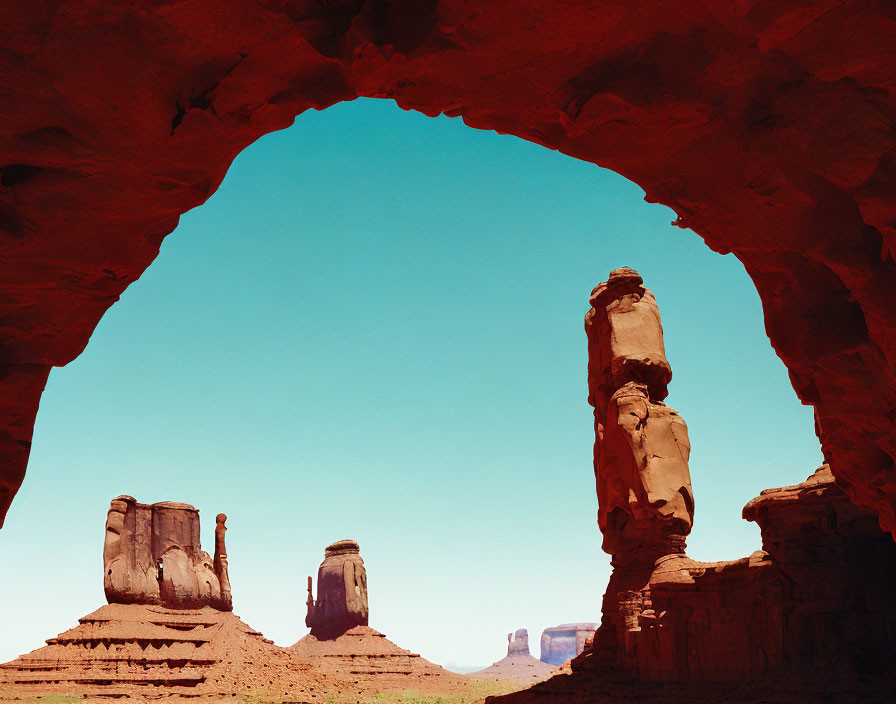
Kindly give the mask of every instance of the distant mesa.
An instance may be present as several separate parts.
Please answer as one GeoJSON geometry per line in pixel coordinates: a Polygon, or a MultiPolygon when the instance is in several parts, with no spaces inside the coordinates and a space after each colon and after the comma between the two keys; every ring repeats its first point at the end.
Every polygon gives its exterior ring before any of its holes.
{"type": "Polygon", "coordinates": [[[541,652],[540,657],[541,661],[553,665],[558,665],[579,655],[585,650],[586,644],[592,640],[598,624],[590,622],[582,623],[569,623],[547,628],[543,632],[541,638],[541,652]]]}
{"type": "Polygon", "coordinates": [[[494,663],[489,667],[479,671],[470,673],[465,676],[476,679],[494,679],[501,680],[534,678],[539,680],[548,678],[556,671],[553,667],[531,656],[528,643],[528,629],[522,628],[513,633],[507,635],[508,644],[506,657],[494,663]]]}
{"type": "Polygon", "coordinates": [[[366,571],[358,543],[352,540],[341,540],[328,546],[318,572],[317,595],[314,599],[312,578],[308,576],[306,624],[312,631],[288,649],[315,666],[315,671],[339,673],[350,677],[362,690],[411,689],[442,692],[461,691],[468,684],[464,678],[424,659],[420,655],[401,648],[387,639],[384,635],[367,625],[369,612],[366,571]]]}
{"type": "Polygon", "coordinates": [[[527,629],[523,628],[517,630],[515,633],[507,635],[508,643],[508,656],[523,655],[530,655],[528,640],[528,633],[527,629]]]}

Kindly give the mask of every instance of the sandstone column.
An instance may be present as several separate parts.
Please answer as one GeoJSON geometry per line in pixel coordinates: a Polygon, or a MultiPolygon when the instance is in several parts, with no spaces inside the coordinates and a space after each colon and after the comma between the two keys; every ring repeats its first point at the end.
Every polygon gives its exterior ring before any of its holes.
{"type": "Polygon", "coordinates": [[[227,518],[226,514],[221,513],[216,516],[215,543],[214,570],[219,580],[221,599],[220,604],[217,608],[224,610],[232,610],[232,599],[231,588],[229,580],[228,561],[225,543],[226,522],[227,518]]]}
{"type": "Polygon", "coordinates": [[[661,319],[654,294],[644,286],[640,275],[630,267],[612,270],[607,281],[596,286],[590,297],[591,308],[585,318],[589,355],[588,371],[589,403],[594,407],[595,425],[594,464],[598,498],[598,523],[603,536],[603,549],[612,556],[613,573],[604,599],[602,624],[595,642],[607,658],[619,657],[620,633],[637,628],[641,613],[650,610],[648,583],[657,564],[671,556],[684,556],[686,540],[693,523],[694,502],[688,465],[690,447],[686,424],[676,411],[663,403],[672,374],[664,349],[661,319]]]}

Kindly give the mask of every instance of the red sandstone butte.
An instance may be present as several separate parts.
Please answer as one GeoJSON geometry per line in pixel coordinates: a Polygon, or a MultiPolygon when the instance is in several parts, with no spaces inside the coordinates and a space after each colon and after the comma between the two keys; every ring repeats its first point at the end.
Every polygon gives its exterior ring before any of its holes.
{"type": "Polygon", "coordinates": [[[217,515],[214,559],[201,549],[199,511],[189,504],[169,501],[146,505],[127,495],[114,498],[107,515],[103,552],[103,582],[108,604],[79,619],[78,625],[46,641],[47,645],[0,666],[0,701],[35,701],[51,693],[91,699],[102,697],[140,701],[149,699],[221,701],[233,697],[292,698],[310,702],[323,701],[326,694],[356,692],[355,682],[338,673],[318,671],[310,662],[272,643],[233,614],[224,535],[226,515],[217,515]]]}
{"type": "Polygon", "coordinates": [[[263,134],[286,127],[303,111],[362,96],[393,99],[404,109],[461,117],[469,126],[513,134],[616,171],[643,187],[648,201],[666,204],[716,252],[732,252],[741,260],[760,293],[769,336],[803,402],[814,406],[825,458],[851,499],[877,510],[883,528],[896,533],[896,145],[896,12],[886,0],[716,0],[593,2],[430,0],[226,0],[99,2],[88,0],[13,0],[4,4],[0,36],[0,155],[0,516],[4,515],[24,475],[39,398],[50,367],[67,364],[83,350],[102,315],[153,260],[182,213],[201,204],[216,190],[235,155],[263,134]]]}
{"type": "Polygon", "coordinates": [[[468,684],[464,678],[396,645],[379,632],[368,626],[369,609],[366,571],[358,543],[353,540],[340,540],[325,547],[324,559],[318,570],[317,599],[313,595],[312,577],[307,578],[306,624],[311,632],[288,649],[291,653],[314,665],[315,672],[332,674],[352,681],[363,692],[379,693],[391,689],[397,689],[444,693],[464,691],[468,684]]]}
{"type": "Polygon", "coordinates": [[[340,540],[325,548],[325,557],[318,570],[317,599],[312,598],[313,585],[312,576],[308,577],[306,606],[307,610],[305,622],[314,637],[322,640],[335,639],[356,626],[367,626],[369,614],[366,571],[358,543],[352,540],[340,540]]]}

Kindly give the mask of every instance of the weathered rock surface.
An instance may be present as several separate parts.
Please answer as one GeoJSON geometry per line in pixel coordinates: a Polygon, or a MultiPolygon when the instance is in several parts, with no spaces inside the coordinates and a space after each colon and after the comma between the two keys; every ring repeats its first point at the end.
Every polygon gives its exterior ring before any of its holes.
{"type": "Polygon", "coordinates": [[[38,694],[55,693],[89,697],[107,697],[145,701],[149,698],[186,697],[213,700],[239,695],[290,697],[300,701],[323,701],[324,693],[339,688],[326,677],[312,670],[312,666],[273,644],[232,614],[208,607],[192,610],[174,609],[153,605],[113,603],[79,619],[79,625],[48,640],[46,646],[0,666],[0,701],[31,700],[38,694]]]}
{"type": "Polygon", "coordinates": [[[312,577],[308,577],[308,588],[306,624],[311,630],[311,635],[320,640],[335,639],[354,627],[368,625],[368,600],[366,571],[363,560],[360,555],[358,543],[351,540],[342,540],[332,544],[325,549],[325,557],[319,568],[318,575],[317,600],[312,597],[312,577]]]}
{"type": "Polygon", "coordinates": [[[764,549],[738,561],[704,563],[677,556],[661,558],[647,586],[627,601],[626,628],[619,636],[621,656],[617,661],[603,638],[596,638],[594,646],[573,660],[565,673],[527,691],[488,701],[503,704],[549,703],[553,704],[674,701],[683,703],[812,702],[890,702],[896,682],[893,658],[896,642],[896,544],[879,527],[872,511],[854,505],[834,482],[828,467],[823,467],[799,485],[765,491],[744,508],[744,517],[761,525],[764,549]]]}
{"type": "Polygon", "coordinates": [[[896,670],[892,655],[896,652],[896,546],[880,529],[874,513],[849,501],[845,493],[835,482],[829,467],[824,465],[801,484],[764,491],[744,507],[743,517],[758,524],[762,532],[763,550],[781,573],[775,588],[781,591],[781,615],[772,622],[781,622],[783,661],[786,667],[809,671],[833,668],[842,673],[853,672],[868,676],[896,670]]]}
{"type": "Polygon", "coordinates": [[[162,502],[149,505],[139,503],[131,496],[120,496],[113,499],[107,516],[104,546],[104,587],[108,603],[161,604],[170,608],[197,608],[208,606],[227,611],[232,610],[232,600],[224,535],[226,515],[217,515],[215,555],[214,559],[201,550],[199,512],[191,505],[174,502],[162,502]]]}
{"type": "Polygon", "coordinates": [[[487,668],[467,674],[466,677],[483,680],[504,680],[533,678],[537,681],[551,676],[554,672],[553,667],[531,656],[528,644],[528,629],[519,629],[513,634],[508,634],[508,647],[506,657],[494,663],[487,668]]]}
{"type": "Polygon", "coordinates": [[[105,591],[109,604],[78,620],[80,625],[46,641],[47,645],[0,667],[0,701],[31,700],[50,692],[80,697],[108,697],[145,701],[149,698],[202,698],[212,700],[242,695],[290,697],[305,701],[322,701],[326,692],[353,691],[351,681],[334,673],[312,672],[312,665],[268,640],[232,614],[224,535],[226,515],[217,515],[215,558],[200,550],[198,510],[187,504],[170,502],[142,505],[127,495],[114,498],[107,516],[103,553],[105,591]]]}
{"type": "Polygon", "coordinates": [[[613,570],[603,599],[601,628],[596,636],[603,659],[619,663],[623,653],[622,634],[631,627],[632,609],[652,580],[657,565],[669,558],[685,560],[686,538],[693,524],[694,504],[689,467],[690,442],[684,420],[664,402],[673,373],[665,355],[662,324],[656,299],[635,270],[625,267],[611,271],[607,281],[593,288],[584,324],[588,341],[588,401],[594,408],[595,427],[594,464],[598,502],[598,525],[603,535],[602,549],[611,555],[613,570]]]}
{"type": "Polygon", "coordinates": [[[553,665],[559,665],[575,657],[583,652],[588,641],[592,640],[598,624],[590,622],[570,623],[547,628],[542,633],[540,644],[540,658],[543,662],[553,665]]]}
{"type": "Polygon", "coordinates": [[[446,693],[463,691],[468,686],[462,676],[452,673],[412,652],[401,648],[387,639],[385,635],[367,626],[356,626],[334,638],[319,639],[312,634],[307,635],[288,649],[303,660],[312,664],[315,672],[326,674],[330,673],[357,684],[362,691],[377,692],[392,689],[446,693]]]}
{"type": "Polygon", "coordinates": [[[7,4],[1,31],[0,169],[0,518],[23,479],[38,401],[50,367],[64,365],[80,354],[101,316],[152,261],[181,214],[213,194],[235,156],[262,134],[288,126],[298,113],[360,96],[395,99],[402,108],[462,117],[470,126],[510,133],[614,170],[643,186],[648,200],[666,204],[715,251],[735,253],[759,289],[771,343],[787,365],[798,396],[814,406],[825,458],[851,498],[878,511],[885,529],[896,531],[896,154],[896,20],[891,5],[881,0],[685,2],[674,8],[658,0],[589,3],[360,0],[309,2],[222,0],[179,3],[142,1],[101,6],[87,2],[34,0],[7,4]]]}
{"type": "Polygon", "coordinates": [[[744,559],[703,564],[687,557],[684,548],[695,510],[687,465],[690,447],[683,421],[653,395],[665,396],[671,371],[663,351],[660,319],[655,300],[632,269],[621,269],[594,290],[585,323],[589,346],[589,399],[595,408],[595,458],[600,528],[604,535],[604,549],[612,554],[613,571],[603,600],[602,619],[587,661],[592,668],[625,673],[639,680],[754,680],[770,674],[840,671],[849,676],[878,676],[895,667],[887,653],[896,652],[896,545],[879,527],[870,511],[851,503],[826,466],[800,485],[767,491],[747,505],[743,516],[760,524],[764,549],[744,559]]]}
{"type": "Polygon", "coordinates": [[[358,543],[352,540],[340,540],[328,546],[318,572],[317,599],[312,599],[312,579],[308,577],[308,591],[306,624],[312,631],[289,648],[291,652],[312,663],[319,672],[330,672],[356,683],[362,690],[378,692],[388,689],[398,689],[447,692],[464,690],[466,683],[462,678],[389,641],[385,636],[367,625],[369,612],[366,571],[358,543]]]}
{"type": "Polygon", "coordinates": [[[686,423],[676,412],[663,403],[672,374],[664,349],[662,325],[656,299],[635,270],[626,267],[612,271],[607,280],[592,291],[590,309],[585,318],[589,358],[588,367],[589,403],[594,407],[595,425],[594,462],[598,499],[598,524],[603,536],[603,549],[613,556],[617,568],[645,556],[653,560],[668,553],[682,553],[693,522],[694,502],[688,463],[690,448],[686,423]]]}

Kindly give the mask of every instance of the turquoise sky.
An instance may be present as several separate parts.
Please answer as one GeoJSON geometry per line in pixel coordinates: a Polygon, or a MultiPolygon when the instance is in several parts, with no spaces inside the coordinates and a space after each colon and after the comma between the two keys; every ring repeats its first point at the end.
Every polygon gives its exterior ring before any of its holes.
{"type": "Polygon", "coordinates": [[[228,549],[236,614],[282,645],[304,636],[305,575],[315,574],[326,544],[345,537],[359,540],[368,569],[372,625],[399,644],[442,664],[485,665],[504,656],[507,631],[527,627],[536,657],[541,629],[561,622],[599,620],[600,599],[609,574],[609,558],[600,551],[591,452],[594,422],[586,398],[586,342],[582,322],[591,288],[619,265],[636,267],[659,300],[673,375],[668,401],[688,422],[697,517],[688,552],[698,560],[736,559],[760,548],[759,530],[739,517],[742,506],[763,488],[799,482],[822,462],[810,410],[800,405],[765,335],[758,296],[737,259],[712,253],[694,233],[671,227],[672,210],[644,203],[641,189],[611,172],[514,138],[469,129],[456,119],[430,119],[381,101],[360,100],[300,116],[292,128],[264,137],[238,157],[220,189],[205,205],[185,215],[154,264],[106,315],[81,358],[52,374],[39,412],[28,475],[0,535],[0,662],[32,649],[102,604],[102,532],[110,498],[126,492],[142,502],[178,499],[201,508],[204,546],[211,550],[215,513],[229,514],[228,549]]]}

